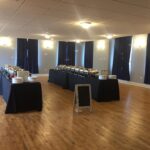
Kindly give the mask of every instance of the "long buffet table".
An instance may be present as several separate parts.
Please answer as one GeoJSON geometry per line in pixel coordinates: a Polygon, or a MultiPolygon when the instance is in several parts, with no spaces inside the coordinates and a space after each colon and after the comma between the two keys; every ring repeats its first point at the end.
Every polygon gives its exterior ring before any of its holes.
{"type": "Polygon", "coordinates": [[[5,113],[16,113],[20,112],[35,111],[41,111],[42,109],[42,94],[41,85],[39,82],[35,82],[31,83],[30,82],[26,82],[19,84],[13,84],[12,85],[11,80],[7,79],[4,75],[0,73],[0,95],[2,95],[4,100],[5,100],[6,104],[7,104],[5,113]]]}
{"type": "Polygon", "coordinates": [[[71,71],[67,71],[51,69],[49,71],[49,80],[47,81],[54,83],[63,87],[64,88],[69,89],[73,91],[74,91],[75,85],[76,84],[91,84],[92,96],[92,98],[99,102],[102,101],[106,101],[119,100],[120,98],[119,91],[119,87],[118,80],[116,79],[98,80],[100,79],[91,76],[87,76],[74,73],[70,72],[71,71]]]}

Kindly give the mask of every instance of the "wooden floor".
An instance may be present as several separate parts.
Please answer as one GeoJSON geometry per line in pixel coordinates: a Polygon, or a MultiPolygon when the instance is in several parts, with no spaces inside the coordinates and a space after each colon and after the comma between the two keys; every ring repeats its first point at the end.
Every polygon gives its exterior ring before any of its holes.
{"type": "Polygon", "coordinates": [[[120,85],[121,100],[116,102],[99,103],[93,100],[93,107],[94,109],[92,113],[86,110],[78,114],[73,112],[73,91],[65,90],[58,86],[48,83],[46,77],[42,77],[40,80],[42,84],[44,105],[42,113],[36,112],[25,113],[13,115],[8,115],[4,114],[5,108],[6,106],[1,97],[0,98],[0,150],[150,150],[150,89],[148,89],[132,86],[120,85]]]}

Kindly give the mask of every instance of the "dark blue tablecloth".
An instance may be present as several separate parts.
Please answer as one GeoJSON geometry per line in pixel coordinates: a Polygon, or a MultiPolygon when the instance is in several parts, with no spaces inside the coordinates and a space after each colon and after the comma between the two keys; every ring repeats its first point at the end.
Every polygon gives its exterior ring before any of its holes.
{"type": "Polygon", "coordinates": [[[53,69],[49,71],[49,80],[47,81],[54,83],[63,87],[64,88],[68,88],[68,76],[67,72],[64,71],[54,70],[53,69]]]}
{"type": "Polygon", "coordinates": [[[118,80],[116,79],[99,80],[99,79],[94,77],[88,76],[86,74],[86,76],[78,74],[71,72],[67,72],[60,70],[50,70],[49,73],[49,82],[55,83],[56,84],[61,85],[61,86],[71,90],[74,91],[75,85],[78,84],[90,84],[91,86],[92,94],[92,98],[99,102],[102,101],[107,101],[118,100],[120,99],[119,88],[118,80]]]}
{"type": "Polygon", "coordinates": [[[39,82],[31,83],[25,82],[27,83],[17,84],[12,84],[11,86],[11,90],[9,96],[8,103],[7,101],[6,113],[24,112],[29,111],[35,110],[40,111],[42,110],[42,99],[41,84],[39,82]]]}
{"type": "Polygon", "coordinates": [[[72,73],[68,73],[68,89],[72,90],[73,92],[75,88],[76,83],[77,84],[90,84],[90,79],[89,81],[87,76],[86,78],[85,76],[72,73]]]}
{"type": "Polygon", "coordinates": [[[41,85],[39,82],[35,82],[31,83],[30,82],[26,82],[19,84],[12,84],[10,80],[5,77],[6,76],[1,75],[1,83],[0,81],[1,89],[1,95],[2,95],[4,100],[5,100],[7,104],[5,113],[11,113],[24,112],[38,110],[36,111],[41,111],[42,109],[42,92],[41,85]]]}
{"type": "Polygon", "coordinates": [[[0,72],[0,95],[2,95],[2,74],[0,72]]]}
{"type": "Polygon", "coordinates": [[[119,88],[118,80],[114,79],[109,79],[107,80],[99,80],[98,83],[98,94],[96,98],[94,98],[98,101],[101,101],[106,100],[104,101],[118,100],[120,99],[119,88]]]}
{"type": "Polygon", "coordinates": [[[7,79],[3,74],[1,77],[1,82],[2,94],[3,98],[7,103],[9,99],[9,96],[11,88],[11,80],[7,79]]]}

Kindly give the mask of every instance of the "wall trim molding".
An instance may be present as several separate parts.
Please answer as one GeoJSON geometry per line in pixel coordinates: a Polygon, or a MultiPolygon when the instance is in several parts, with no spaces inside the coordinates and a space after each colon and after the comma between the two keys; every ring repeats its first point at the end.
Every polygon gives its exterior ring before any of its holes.
{"type": "Polygon", "coordinates": [[[119,83],[126,84],[130,85],[135,86],[146,88],[149,88],[150,90],[150,85],[142,83],[132,82],[131,81],[119,80],[119,83]]]}
{"type": "Polygon", "coordinates": [[[48,74],[33,74],[33,76],[47,76],[48,78],[48,74]]]}
{"type": "MultiPolygon", "coordinates": [[[[150,89],[150,85],[147,84],[134,82],[122,80],[119,79],[119,81],[118,79],[119,83],[130,85],[135,86],[146,88],[150,89]]],[[[48,74],[33,74],[33,75],[41,77],[39,76],[42,76],[48,77],[48,74]]]]}

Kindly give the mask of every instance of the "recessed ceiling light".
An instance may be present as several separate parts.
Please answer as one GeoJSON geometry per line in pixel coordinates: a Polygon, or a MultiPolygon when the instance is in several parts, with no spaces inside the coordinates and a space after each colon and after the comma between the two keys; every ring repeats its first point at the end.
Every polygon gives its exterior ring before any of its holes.
{"type": "Polygon", "coordinates": [[[119,35],[113,34],[107,34],[103,35],[99,35],[102,37],[109,39],[111,39],[118,36],[119,35]]]}
{"type": "Polygon", "coordinates": [[[44,33],[46,34],[37,34],[44,37],[47,39],[52,39],[57,36],[54,34],[44,33]]]}
{"type": "Polygon", "coordinates": [[[77,39],[79,40],[75,40],[76,43],[81,43],[81,40],[77,39]]]}
{"type": "Polygon", "coordinates": [[[43,36],[47,39],[49,39],[51,36],[48,34],[46,34],[43,36]]]}
{"type": "Polygon", "coordinates": [[[88,21],[84,22],[82,22],[81,21],[80,26],[85,29],[89,29],[92,25],[92,23],[88,21]]]}
{"type": "Polygon", "coordinates": [[[111,34],[107,35],[106,36],[107,39],[112,39],[113,37],[113,35],[111,34]]]}

